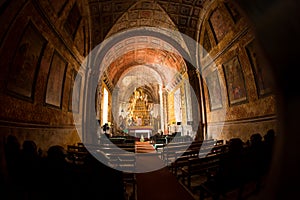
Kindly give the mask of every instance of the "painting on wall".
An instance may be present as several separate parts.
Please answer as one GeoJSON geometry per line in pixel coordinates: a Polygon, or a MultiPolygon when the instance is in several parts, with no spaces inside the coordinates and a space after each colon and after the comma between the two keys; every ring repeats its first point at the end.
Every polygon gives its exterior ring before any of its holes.
{"type": "Polygon", "coordinates": [[[208,88],[209,100],[210,106],[210,110],[214,110],[219,109],[223,107],[222,101],[221,90],[218,74],[218,72],[219,71],[215,70],[206,77],[206,83],[208,88]]]}
{"type": "Polygon", "coordinates": [[[10,71],[8,77],[7,85],[6,87],[9,93],[16,95],[21,98],[28,100],[33,101],[35,84],[42,55],[47,42],[32,23],[33,22],[29,22],[24,31],[19,42],[11,64],[10,71]]]}
{"type": "Polygon", "coordinates": [[[75,113],[79,113],[80,102],[80,98],[81,84],[82,78],[80,74],[74,69],[72,70],[71,81],[69,95],[69,97],[68,110],[73,112],[75,113]]]}
{"type": "Polygon", "coordinates": [[[224,73],[226,82],[227,92],[230,106],[231,105],[239,103],[243,103],[247,101],[247,95],[243,72],[240,64],[238,56],[234,56],[234,57],[224,64],[223,63],[224,73]]]}
{"type": "Polygon", "coordinates": [[[64,83],[65,76],[67,65],[67,63],[61,55],[56,51],[54,51],[51,62],[48,76],[46,93],[45,98],[45,103],[48,105],[53,106],[59,108],[61,108],[62,104],[62,100],[64,83]]]}
{"type": "Polygon", "coordinates": [[[267,70],[261,66],[258,60],[256,51],[255,50],[255,44],[253,40],[251,43],[250,43],[246,46],[246,50],[249,60],[251,64],[252,69],[254,76],[255,79],[258,96],[261,97],[265,96],[271,93],[271,85],[270,80],[269,80],[265,77],[268,77],[269,74],[267,70]]]}
{"type": "Polygon", "coordinates": [[[232,28],[232,24],[227,20],[221,10],[219,8],[215,10],[214,10],[210,16],[209,21],[210,26],[214,34],[215,39],[217,43],[220,42],[231,29],[232,28]]]}

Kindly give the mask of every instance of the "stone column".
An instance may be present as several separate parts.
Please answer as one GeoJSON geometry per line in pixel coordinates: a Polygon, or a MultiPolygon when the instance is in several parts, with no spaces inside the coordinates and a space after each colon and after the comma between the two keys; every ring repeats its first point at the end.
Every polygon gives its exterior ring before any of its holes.
{"type": "Polygon", "coordinates": [[[118,126],[116,125],[120,125],[119,118],[120,113],[119,112],[120,105],[119,96],[119,89],[120,91],[119,87],[115,86],[112,92],[112,122],[115,125],[111,128],[113,128],[113,132],[116,133],[117,129],[118,126]]]}
{"type": "Polygon", "coordinates": [[[167,104],[168,96],[168,92],[165,90],[164,90],[162,95],[163,97],[163,106],[164,118],[164,133],[168,132],[166,131],[165,130],[169,129],[168,128],[167,126],[168,122],[168,109],[167,111],[168,107],[167,104]]]}
{"type": "Polygon", "coordinates": [[[159,90],[160,106],[160,128],[163,132],[164,130],[164,107],[163,94],[163,90],[162,85],[159,85],[159,90]]]}
{"type": "Polygon", "coordinates": [[[85,84],[83,96],[82,127],[82,131],[83,139],[82,137],[83,142],[88,143],[97,143],[98,138],[97,137],[97,124],[95,108],[95,96],[97,87],[98,79],[97,75],[92,72],[93,71],[89,69],[85,75],[86,81],[85,79],[85,84]]]}
{"type": "Polygon", "coordinates": [[[203,139],[207,139],[207,132],[206,115],[205,105],[204,94],[202,80],[202,76],[198,70],[196,70],[196,77],[198,81],[199,90],[199,94],[196,94],[197,97],[199,102],[198,103],[197,110],[199,114],[199,118],[197,123],[199,123],[197,134],[203,134],[203,139]]]}

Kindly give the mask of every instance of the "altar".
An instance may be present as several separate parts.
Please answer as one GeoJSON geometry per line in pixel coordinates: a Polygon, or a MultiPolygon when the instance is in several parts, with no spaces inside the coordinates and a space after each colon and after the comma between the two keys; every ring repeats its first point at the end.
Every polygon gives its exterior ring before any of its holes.
{"type": "Polygon", "coordinates": [[[132,126],[128,127],[128,134],[137,138],[141,138],[142,134],[144,138],[146,138],[150,139],[151,135],[152,137],[152,133],[153,127],[151,126],[132,126]]]}

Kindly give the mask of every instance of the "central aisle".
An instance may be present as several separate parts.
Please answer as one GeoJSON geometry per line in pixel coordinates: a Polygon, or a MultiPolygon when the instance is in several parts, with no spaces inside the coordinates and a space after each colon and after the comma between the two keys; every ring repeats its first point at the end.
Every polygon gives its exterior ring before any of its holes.
{"type": "Polygon", "coordinates": [[[151,144],[147,142],[136,142],[137,162],[137,168],[140,170],[145,170],[149,169],[150,172],[136,174],[137,190],[137,200],[194,200],[193,196],[181,185],[173,174],[169,171],[167,166],[165,166],[159,155],[155,150],[151,144]],[[158,169],[154,171],[150,169],[156,168],[158,169]]]}
{"type": "Polygon", "coordinates": [[[136,171],[139,172],[148,172],[157,170],[162,168],[165,166],[163,160],[161,160],[160,155],[149,142],[136,142],[136,171]]]}

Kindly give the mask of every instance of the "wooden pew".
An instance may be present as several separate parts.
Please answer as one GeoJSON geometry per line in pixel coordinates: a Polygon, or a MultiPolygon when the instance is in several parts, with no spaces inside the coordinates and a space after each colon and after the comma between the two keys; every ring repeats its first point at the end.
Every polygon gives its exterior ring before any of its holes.
{"type": "Polygon", "coordinates": [[[165,162],[168,166],[169,165],[177,159],[179,152],[184,152],[186,151],[188,147],[187,144],[177,144],[176,146],[172,145],[166,145],[163,149],[162,154],[162,158],[165,162]]]}
{"type": "Polygon", "coordinates": [[[199,186],[200,194],[200,200],[202,200],[208,197],[212,197],[214,199],[219,199],[223,194],[223,197],[227,193],[231,191],[238,191],[238,199],[242,195],[245,185],[251,182],[257,186],[254,190],[258,189],[261,183],[261,174],[256,174],[253,167],[253,161],[251,157],[248,152],[244,150],[239,154],[235,155],[225,154],[221,161],[219,173],[216,174],[212,179],[208,179],[207,181],[203,183],[199,186]]]}
{"type": "Polygon", "coordinates": [[[67,159],[71,160],[74,164],[83,164],[85,159],[88,154],[88,153],[87,149],[83,146],[71,145],[67,145],[67,159]]]}
{"type": "Polygon", "coordinates": [[[166,144],[167,142],[166,143],[166,138],[159,138],[157,139],[156,139],[154,144],[153,145],[156,151],[157,150],[158,152],[158,150],[163,148],[166,144]]]}
{"type": "Polygon", "coordinates": [[[104,143],[95,145],[88,145],[88,149],[91,149],[92,151],[95,155],[100,157],[107,161],[104,163],[118,169],[126,171],[133,171],[135,167],[135,155],[136,149],[135,144],[131,142],[129,143],[125,143],[113,144],[109,142],[104,143]]]}
{"type": "Polygon", "coordinates": [[[213,140],[206,140],[202,141],[197,141],[189,142],[171,143],[164,146],[162,153],[162,160],[163,158],[168,166],[178,158],[178,152],[182,152],[189,150],[201,150],[200,154],[202,152],[204,152],[209,153],[211,149],[215,146],[215,141],[213,140]]]}
{"type": "Polygon", "coordinates": [[[188,188],[191,188],[191,180],[193,176],[206,174],[218,170],[219,166],[220,156],[216,154],[217,155],[212,155],[202,158],[192,158],[188,159],[188,165],[184,167],[181,169],[182,173],[181,179],[183,183],[187,185],[188,188]]]}
{"type": "Polygon", "coordinates": [[[172,147],[171,147],[168,149],[170,154],[168,154],[166,155],[168,160],[169,160],[171,156],[174,160],[174,161],[170,163],[170,168],[173,174],[174,173],[177,177],[177,172],[178,168],[183,167],[181,166],[187,165],[187,160],[192,157],[197,157],[199,153],[199,150],[202,144],[202,142],[197,141],[193,141],[188,148],[186,143],[182,144],[184,145],[184,148],[181,148],[180,145],[172,147]],[[172,152],[172,150],[175,150],[175,152],[172,152]],[[177,148],[178,147],[180,148],[177,148]],[[173,153],[170,153],[171,152],[173,153]]]}
{"type": "Polygon", "coordinates": [[[165,161],[165,162],[169,164],[176,159],[176,152],[183,152],[187,150],[187,149],[191,147],[196,148],[196,146],[200,146],[201,144],[201,142],[180,142],[176,143],[170,143],[164,146],[163,150],[162,151],[162,157],[165,161]]]}
{"type": "Polygon", "coordinates": [[[178,168],[179,169],[187,165],[188,163],[188,159],[193,158],[194,158],[198,157],[199,151],[198,149],[191,149],[184,152],[176,152],[176,157],[175,161],[171,163],[170,168],[172,173],[178,178],[179,178],[178,172],[178,168]]]}
{"type": "Polygon", "coordinates": [[[136,165],[136,155],[133,153],[121,153],[123,154],[117,153],[108,153],[104,154],[109,158],[109,164],[113,167],[119,170],[126,171],[124,172],[129,172],[133,173],[135,169],[136,165]]]}
{"type": "Polygon", "coordinates": [[[179,169],[180,169],[183,167],[188,166],[188,162],[189,158],[191,158],[195,157],[201,158],[209,156],[214,155],[225,153],[227,152],[228,146],[229,145],[218,145],[216,146],[211,147],[209,146],[204,146],[199,152],[199,147],[195,146],[194,145],[195,148],[191,147],[185,152],[184,153],[180,152],[178,152],[178,156],[176,160],[172,163],[171,164],[171,169],[175,176],[179,177],[180,179],[180,175],[178,173],[179,169]]]}

